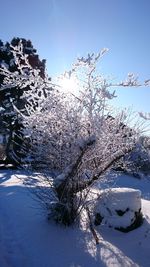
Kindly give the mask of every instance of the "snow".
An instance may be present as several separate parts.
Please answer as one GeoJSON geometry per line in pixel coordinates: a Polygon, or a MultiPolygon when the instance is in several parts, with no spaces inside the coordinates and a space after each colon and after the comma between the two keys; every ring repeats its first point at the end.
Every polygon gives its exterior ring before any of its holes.
{"type": "Polygon", "coordinates": [[[7,50],[7,47],[4,45],[0,47],[0,50],[4,52],[5,51],[7,50]]]}
{"type": "Polygon", "coordinates": [[[111,189],[107,189],[102,191],[96,205],[95,210],[95,214],[98,213],[103,217],[102,223],[108,224],[107,225],[115,228],[116,227],[120,228],[121,227],[125,228],[129,226],[133,223],[135,216],[135,212],[139,212],[141,208],[141,194],[140,190],[138,190],[130,188],[113,188],[111,189]],[[116,211],[120,211],[124,213],[120,217],[116,211]]]}
{"type": "Polygon", "coordinates": [[[10,58],[10,63],[9,63],[11,67],[15,65],[15,59],[13,57],[11,60],[10,58]]]}
{"type": "Polygon", "coordinates": [[[111,209],[112,210],[119,209],[124,210],[128,207],[131,209],[135,210],[133,211],[138,211],[141,207],[140,202],[141,194],[140,190],[133,189],[131,188],[114,188],[110,189],[107,189],[103,191],[101,196],[100,197],[100,201],[104,201],[111,209]]]}
{"type": "MultiPolygon", "coordinates": [[[[38,202],[35,200],[28,187],[23,186],[22,178],[29,179],[25,172],[17,172],[10,170],[1,170],[0,173],[0,266],[3,267],[87,267],[135,267],[149,267],[150,259],[149,247],[150,239],[150,198],[147,193],[150,191],[150,180],[147,179],[139,180],[125,175],[118,178],[118,182],[119,187],[131,187],[141,190],[142,196],[142,209],[145,219],[143,225],[132,232],[126,233],[122,233],[103,225],[96,227],[97,233],[101,244],[96,246],[92,235],[88,227],[83,229],[77,226],[66,228],[60,226],[46,220],[45,214],[38,202]]],[[[36,186],[36,175],[32,181],[32,186],[36,186]]]]}

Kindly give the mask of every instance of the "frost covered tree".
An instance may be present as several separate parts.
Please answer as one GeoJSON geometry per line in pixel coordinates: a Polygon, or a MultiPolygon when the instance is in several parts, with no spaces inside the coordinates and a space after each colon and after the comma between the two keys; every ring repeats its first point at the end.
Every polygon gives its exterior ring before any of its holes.
{"type": "MultiPolygon", "coordinates": [[[[24,150],[27,144],[29,148],[29,152],[22,163],[25,166],[30,166],[32,171],[38,165],[44,162],[45,168],[39,176],[39,185],[36,186],[36,193],[40,200],[47,208],[53,217],[57,222],[69,225],[73,223],[85,207],[88,194],[93,185],[99,181],[120,159],[131,152],[134,148],[140,134],[140,129],[139,124],[134,123],[134,127],[129,124],[131,117],[126,111],[114,112],[110,104],[112,99],[116,96],[113,88],[116,86],[140,86],[134,74],[129,74],[127,79],[124,82],[113,84],[102,75],[97,72],[97,64],[108,49],[103,49],[98,55],[90,54],[85,58],[78,58],[70,71],[65,73],[59,78],[58,83],[54,85],[46,77],[43,81],[39,74],[39,71],[32,68],[24,55],[23,55],[19,45],[14,51],[15,57],[21,73],[12,73],[7,70],[7,74],[4,83],[6,87],[17,86],[19,83],[20,89],[28,86],[32,86],[32,91],[24,90],[23,96],[26,100],[24,111],[20,111],[13,103],[14,110],[23,124],[20,137],[24,136],[24,141],[21,147],[24,150]],[[47,170],[56,169],[59,174],[54,178],[49,178],[47,170]],[[18,52],[24,59],[28,68],[22,68],[21,62],[17,61],[18,57],[18,52]],[[74,90],[72,81],[75,81],[77,90],[74,90]],[[67,83],[68,90],[64,92],[64,87],[67,83]]],[[[6,71],[5,67],[4,69],[0,71],[6,71]]]]}
{"type": "Polygon", "coordinates": [[[124,159],[125,163],[125,167],[124,171],[138,178],[142,178],[143,176],[144,175],[149,176],[150,174],[150,140],[149,136],[141,136],[136,144],[135,148],[127,158],[125,157],[124,159]]]}
{"type": "Polygon", "coordinates": [[[2,122],[1,126],[5,131],[8,137],[6,149],[6,162],[14,162],[13,158],[13,154],[19,155],[20,151],[21,140],[18,136],[23,125],[18,121],[18,115],[14,111],[13,105],[15,105],[17,109],[23,111],[26,101],[23,97],[23,92],[31,89],[29,86],[23,87],[19,84],[14,84],[9,87],[6,81],[8,72],[14,73],[16,75],[22,73],[23,69],[28,73],[28,69],[25,63],[25,61],[27,58],[32,68],[39,70],[39,74],[43,79],[45,75],[45,60],[40,60],[30,40],[23,39],[17,38],[13,38],[11,42],[4,43],[0,40],[0,70],[2,67],[2,71],[0,71],[0,103],[2,122]],[[18,46],[20,41],[22,42],[22,51],[24,58],[19,55],[15,59],[14,52],[14,48],[18,46]]]}

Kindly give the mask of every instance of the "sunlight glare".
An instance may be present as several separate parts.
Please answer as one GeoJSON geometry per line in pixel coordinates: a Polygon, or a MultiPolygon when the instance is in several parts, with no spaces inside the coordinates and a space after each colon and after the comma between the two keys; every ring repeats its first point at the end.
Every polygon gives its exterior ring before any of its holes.
{"type": "Polygon", "coordinates": [[[77,93],[78,89],[78,85],[77,80],[75,77],[67,78],[68,77],[63,77],[60,82],[60,85],[64,93],[70,93],[74,94],[77,93]]]}

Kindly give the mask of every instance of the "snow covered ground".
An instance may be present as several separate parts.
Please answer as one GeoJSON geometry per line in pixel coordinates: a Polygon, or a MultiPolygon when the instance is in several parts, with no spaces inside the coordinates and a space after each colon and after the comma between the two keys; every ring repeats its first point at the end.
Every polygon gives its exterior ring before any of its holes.
{"type": "MultiPolygon", "coordinates": [[[[128,233],[122,233],[116,230],[110,229],[103,225],[96,228],[100,239],[100,244],[96,246],[91,232],[87,229],[80,229],[77,227],[64,228],[47,221],[44,213],[43,213],[39,204],[32,196],[29,190],[23,184],[21,180],[17,178],[14,171],[5,171],[0,171],[0,267],[102,267],[106,266],[125,267],[149,267],[150,265],[150,180],[146,179],[139,180],[125,175],[119,177],[115,186],[128,187],[140,189],[142,193],[142,208],[145,218],[144,223],[140,228],[128,233]]],[[[18,178],[24,176],[24,173],[19,173],[18,178]]]]}

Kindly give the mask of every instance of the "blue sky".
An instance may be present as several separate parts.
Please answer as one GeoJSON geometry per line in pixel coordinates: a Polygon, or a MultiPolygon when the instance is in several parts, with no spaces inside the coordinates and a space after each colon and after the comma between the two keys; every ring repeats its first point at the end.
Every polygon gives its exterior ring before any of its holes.
{"type": "MultiPolygon", "coordinates": [[[[48,71],[50,75],[60,74],[65,70],[70,68],[71,64],[75,60],[76,56],[83,56],[90,52],[99,52],[100,48],[107,47],[110,49],[103,59],[100,65],[100,71],[107,75],[111,75],[118,80],[125,78],[128,72],[133,72],[139,76],[141,81],[150,77],[150,1],[148,0],[55,0],[25,0],[6,0],[1,2],[1,7],[0,11],[1,17],[1,23],[0,38],[4,41],[9,41],[14,37],[23,37],[32,40],[34,46],[37,50],[41,59],[46,57],[48,71]]],[[[135,110],[142,110],[146,112],[150,111],[150,88],[117,88],[118,99],[115,102],[120,106],[133,106],[135,110]]]]}

